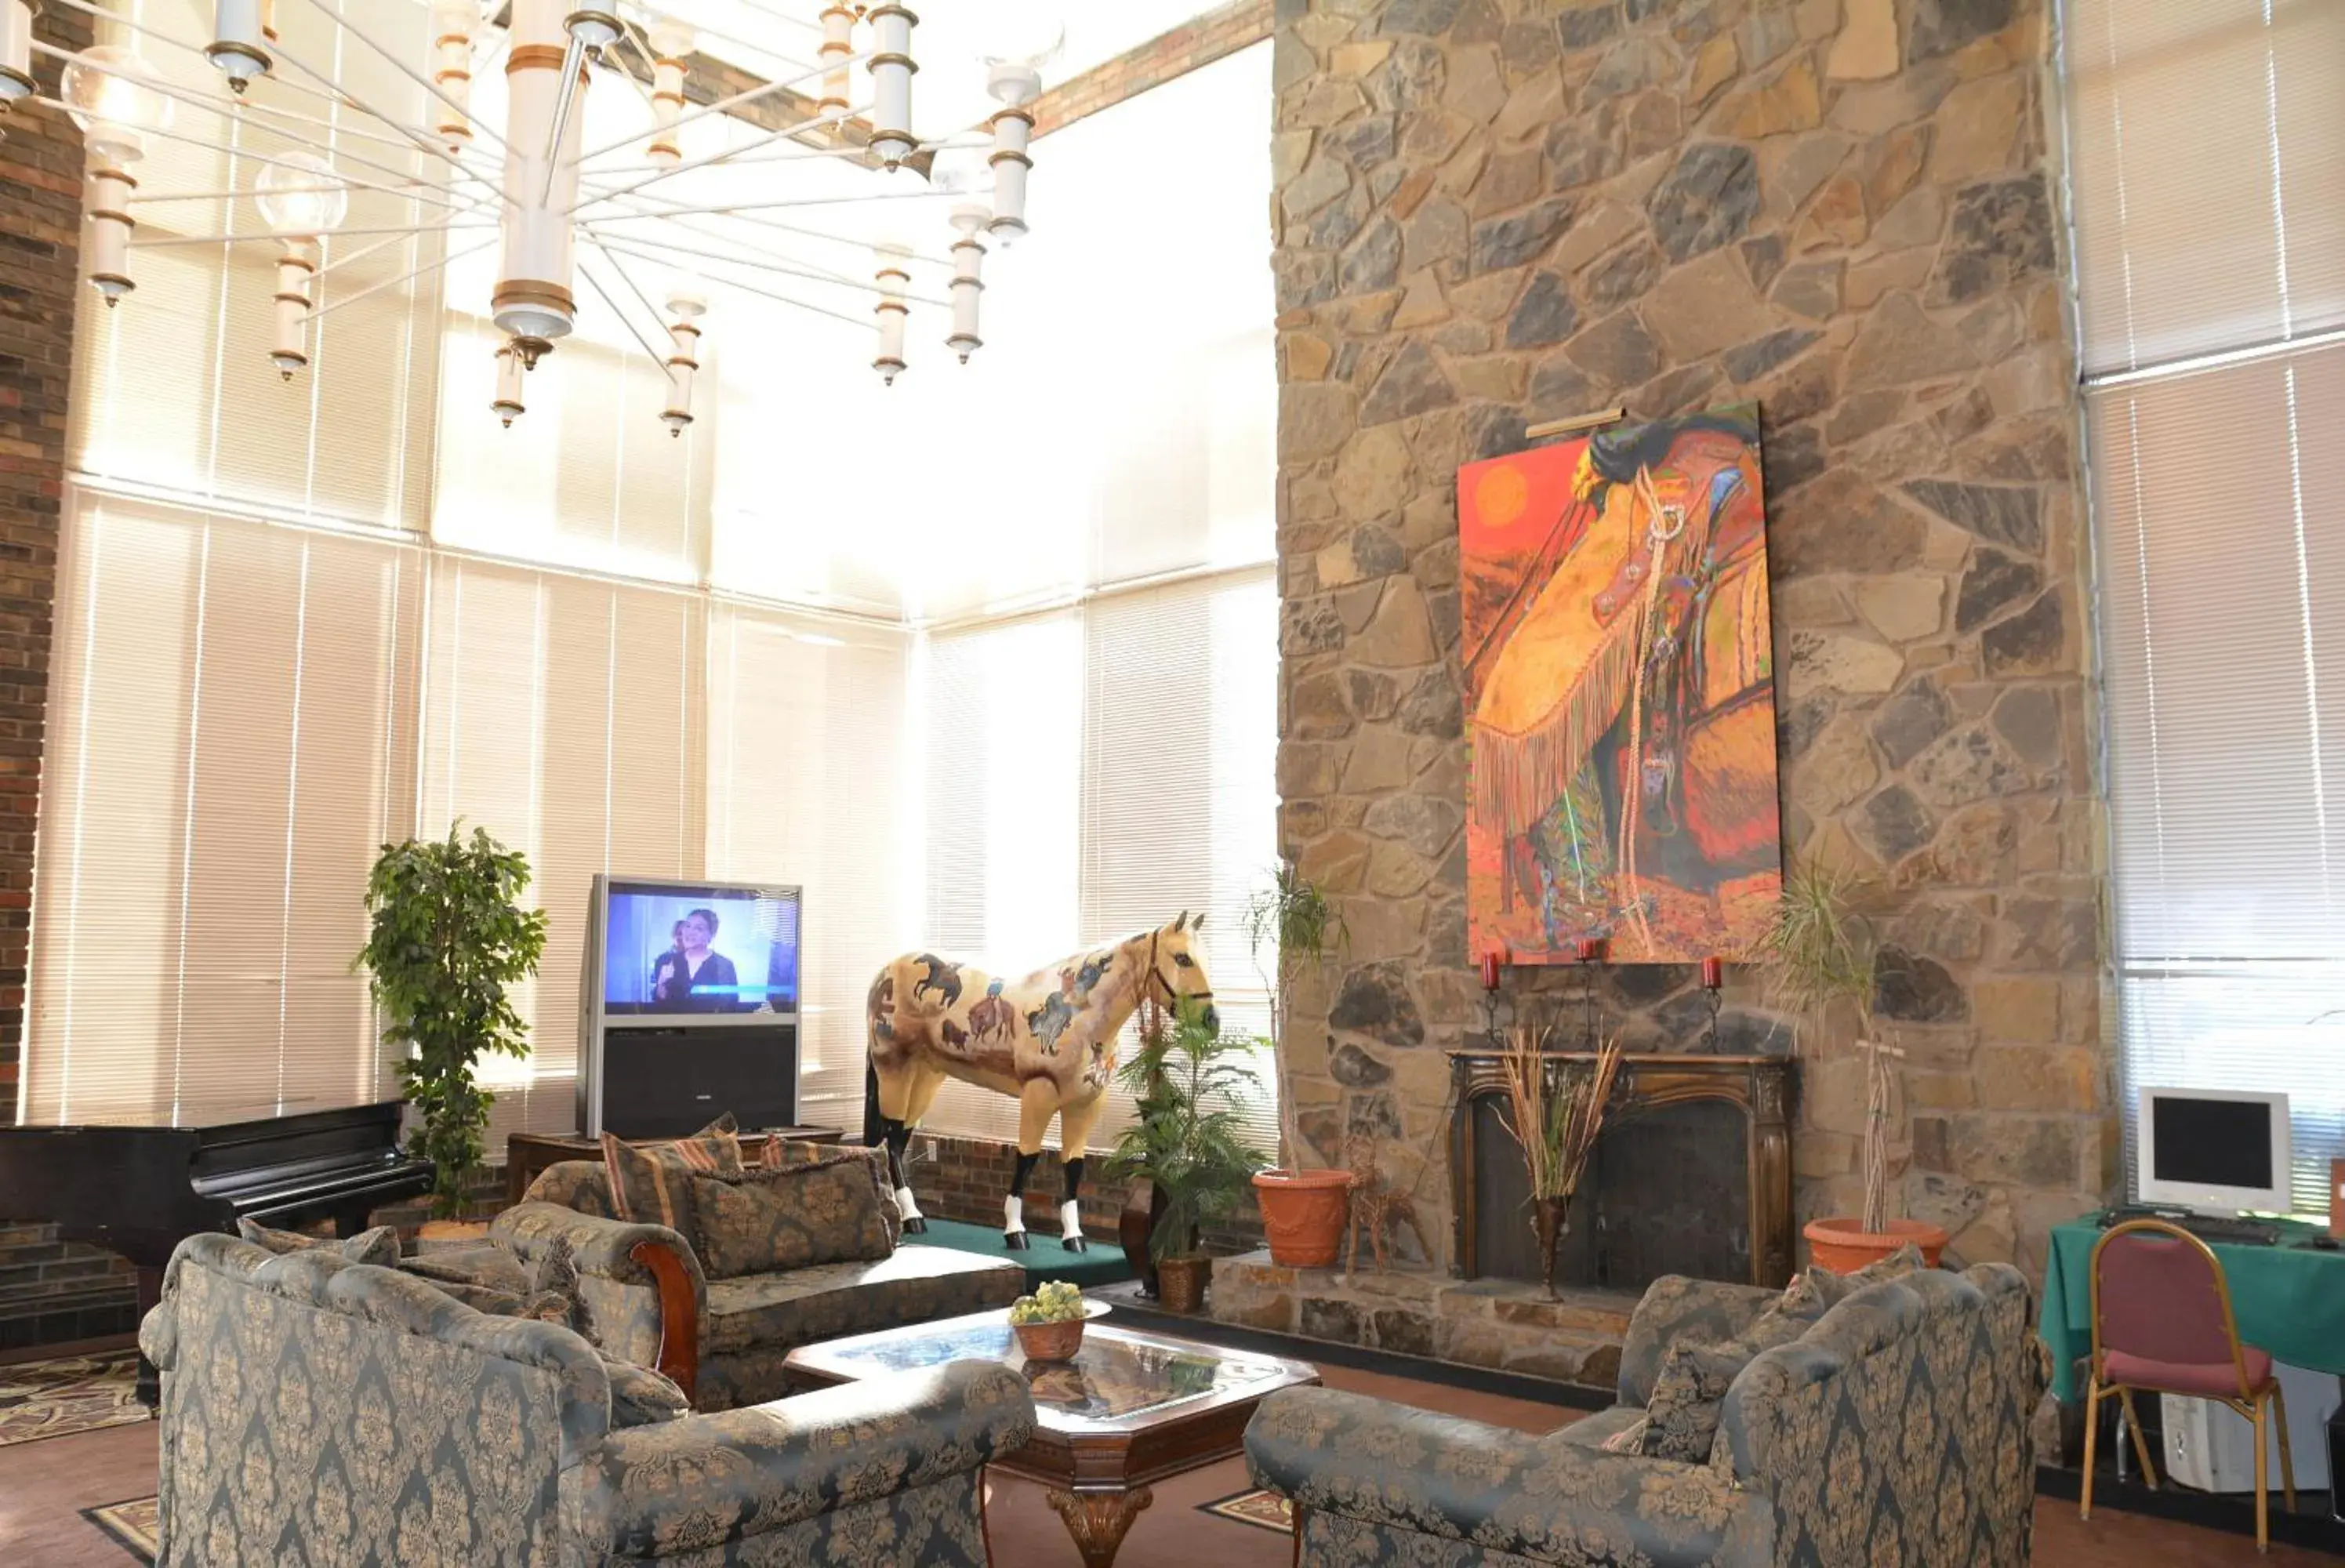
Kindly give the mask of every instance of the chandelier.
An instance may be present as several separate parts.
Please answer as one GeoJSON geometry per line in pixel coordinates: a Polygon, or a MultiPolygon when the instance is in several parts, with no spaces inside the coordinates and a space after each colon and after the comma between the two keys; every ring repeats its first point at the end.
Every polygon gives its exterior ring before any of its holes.
{"type": "Polygon", "coordinates": [[[250,197],[266,230],[155,239],[157,244],[265,240],[277,245],[269,362],[289,380],[306,368],[316,318],[381,288],[408,283],[494,245],[497,270],[487,305],[501,340],[492,410],[508,426],[524,410],[527,378],[578,324],[577,281],[582,276],[666,378],[662,420],[676,435],[689,423],[712,284],[857,321],[839,301],[868,304],[875,369],[890,385],[906,367],[911,313],[934,309],[945,320],[944,344],[964,363],[978,348],[984,258],[1024,235],[1033,106],[1064,33],[1043,0],[996,0],[983,7],[981,46],[929,65],[980,74],[990,109],[962,130],[925,139],[912,130],[918,15],[896,0],[797,0],[817,15],[793,15],[789,0],[729,0],[725,15],[750,37],[621,0],[431,0],[428,46],[415,58],[391,42],[378,0],[212,0],[212,37],[186,39],[82,0],[46,0],[125,26],[136,42],[63,51],[34,38],[28,0],[0,0],[0,107],[28,101],[66,112],[85,133],[87,277],[110,308],[135,292],[136,207],[146,202],[250,197]],[[399,196],[406,221],[350,228],[369,242],[343,261],[416,236],[438,241],[412,271],[319,306],[320,285],[355,188],[399,196]],[[422,119],[393,112],[279,36],[279,5],[308,5],[339,35],[331,62],[362,50],[386,62],[420,94],[422,119]],[[143,191],[132,173],[157,137],[227,151],[252,177],[218,192],[143,191]],[[949,235],[931,251],[887,217],[884,238],[844,231],[838,209],[927,196],[949,199],[949,235]],[[585,141],[588,95],[616,89],[643,98],[648,128],[592,147],[585,141]],[[292,145],[264,154],[183,126],[188,107],[266,129],[292,145]],[[168,81],[147,56],[151,49],[181,49],[209,58],[218,92],[168,81]],[[502,127],[474,118],[474,75],[502,67],[505,86],[502,127]],[[685,127],[718,114],[730,118],[726,145],[687,158],[685,127]],[[794,192],[816,161],[858,171],[852,191],[794,192]],[[31,70],[36,54],[63,61],[59,98],[40,96],[31,70]],[[744,53],[784,66],[766,81],[724,64],[744,53]],[[660,186],[723,165],[726,187],[660,186]],[[782,221],[760,214],[802,204],[835,216],[782,221]],[[858,252],[863,265],[807,258],[807,246],[858,252]],[[332,117],[279,106],[305,96],[323,100],[332,117]],[[936,268],[941,292],[918,288],[915,268],[936,268]],[[615,288],[580,265],[589,248],[615,288]]]}

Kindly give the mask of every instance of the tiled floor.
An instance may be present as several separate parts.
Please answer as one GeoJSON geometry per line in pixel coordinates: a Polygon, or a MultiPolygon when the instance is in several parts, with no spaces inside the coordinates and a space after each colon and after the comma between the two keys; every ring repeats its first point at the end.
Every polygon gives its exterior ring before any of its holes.
{"type": "MultiPolygon", "coordinates": [[[[131,1560],[77,1512],[155,1490],[155,1428],[147,1424],[0,1448],[0,1564],[35,1568],[126,1568],[131,1560]]],[[[2265,1563],[2270,1568],[2333,1568],[2340,1559],[2280,1546],[2259,1558],[2250,1539],[2099,1509],[2089,1524],[2077,1520],[2074,1504],[2045,1500],[2036,1505],[2036,1563],[2051,1568],[2209,1568],[2265,1563]]],[[[1288,1542],[1266,1531],[1199,1512],[1198,1506],[1248,1486],[1242,1462],[1233,1460],[1156,1485],[1154,1504],[1137,1522],[1117,1563],[1121,1568],[1288,1568],[1288,1542]]],[[[1078,1568],[1080,1559],[1038,1484],[997,1477],[989,1513],[996,1562],[1005,1568],[1078,1568]]],[[[1327,1383],[1536,1431],[1548,1430],[1579,1412],[1370,1373],[1327,1368],[1327,1383]]]]}

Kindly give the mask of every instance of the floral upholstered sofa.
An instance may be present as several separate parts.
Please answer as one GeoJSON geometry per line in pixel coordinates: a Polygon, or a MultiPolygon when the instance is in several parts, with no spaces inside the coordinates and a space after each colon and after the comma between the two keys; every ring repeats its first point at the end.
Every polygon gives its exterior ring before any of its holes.
{"type": "Polygon", "coordinates": [[[2025,1278],[2007,1265],[1982,1265],[1962,1274],[1928,1269],[1862,1285],[1750,1360],[1723,1387],[1705,1461],[1648,1456],[1639,1441],[1666,1419],[1656,1388],[1678,1345],[1716,1347],[1751,1334],[1786,1293],[1670,1277],[1652,1285],[1630,1321],[1615,1408],[1542,1438],[1334,1391],[1303,1388],[1272,1395],[1253,1420],[1244,1441],[1255,1481],[1293,1499],[1300,1523],[1299,1561],[1305,1564],[1516,1568],[1533,1563],[1654,1568],[1946,1564],[2001,1568],[2029,1561],[2035,1467],[2029,1422],[2044,1382],[2025,1278]]]}
{"type": "Polygon", "coordinates": [[[999,1364],[967,1362],[847,1385],[755,1409],[615,1426],[605,1361],[579,1334],[553,1323],[481,1314],[423,1280],[317,1249],[280,1255],[232,1237],[203,1234],[180,1243],[168,1270],[161,1301],[142,1325],[141,1346],[160,1369],[160,1562],[167,1568],[292,1563],[561,1568],[654,1562],[683,1568],[819,1563],[983,1565],[980,1467],[1031,1436],[1035,1413],[1025,1381],[999,1364]]]}
{"type": "MultiPolygon", "coordinates": [[[[714,1209],[678,1222],[694,1232],[619,1219],[606,1168],[587,1160],[552,1165],[491,1226],[491,1240],[527,1264],[561,1241],[576,1259],[584,1332],[605,1351],[675,1376],[704,1412],[756,1404],[787,1392],[783,1364],[789,1351],[821,1340],[1007,1306],[1025,1290],[1022,1267],[934,1246],[895,1247],[892,1231],[858,1255],[782,1270],[739,1272],[734,1257],[772,1255],[766,1238],[737,1235],[732,1209],[714,1209]]],[[[798,1229],[816,1231],[848,1221],[817,1209],[797,1217],[798,1229]]],[[[817,1235],[817,1256],[842,1249],[817,1235]]],[[[880,1151],[852,1150],[848,1158],[882,1158],[880,1151]]]]}

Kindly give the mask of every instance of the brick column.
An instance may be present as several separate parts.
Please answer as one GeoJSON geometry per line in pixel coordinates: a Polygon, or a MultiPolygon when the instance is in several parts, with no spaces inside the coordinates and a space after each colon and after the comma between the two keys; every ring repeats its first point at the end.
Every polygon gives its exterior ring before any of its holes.
{"type": "MultiPolygon", "coordinates": [[[[53,618],[79,256],[82,148],[78,129],[59,111],[21,104],[0,122],[0,1126],[15,1120],[22,1056],[36,835],[53,618]]],[[[36,22],[36,37],[60,47],[78,49],[91,42],[89,16],[51,6],[36,22]]],[[[56,62],[36,57],[43,94],[56,93],[56,62]]]]}

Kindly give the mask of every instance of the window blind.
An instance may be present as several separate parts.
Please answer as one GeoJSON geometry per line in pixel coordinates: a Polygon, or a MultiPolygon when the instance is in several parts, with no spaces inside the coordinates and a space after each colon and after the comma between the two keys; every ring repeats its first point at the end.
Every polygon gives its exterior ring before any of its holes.
{"type": "Polygon", "coordinates": [[[51,758],[42,811],[24,1103],[28,1121],[151,1123],[229,1120],[352,1104],[372,1098],[380,1069],[365,978],[349,972],[366,922],[357,896],[379,843],[403,831],[415,689],[412,620],[421,581],[412,548],[300,528],[256,523],[80,491],[74,492],[61,589],[51,758]]]}
{"type": "Polygon", "coordinates": [[[2130,1173],[2139,1090],[2146,1086],[2280,1089],[2290,1097],[2296,1208],[2325,1209],[2327,1158],[2345,1151],[2345,546],[2330,521],[2345,496],[2345,8],[2308,0],[2069,0],[2065,43],[2086,411],[2095,506],[2114,892],[2117,1016],[2130,1173]]]}
{"type": "MultiPolygon", "coordinates": [[[[321,248],[308,370],[287,381],[269,361],[279,244],[269,240],[179,245],[195,236],[264,233],[269,227],[251,198],[161,200],[168,193],[249,188],[272,158],[301,149],[266,112],[281,107],[354,129],[372,126],[369,117],[264,78],[250,86],[249,112],[226,109],[218,71],[199,55],[148,42],[139,51],[175,90],[173,130],[236,150],[228,152],[155,136],[140,166],[133,295],[110,310],[85,288],[77,309],[69,464],[95,484],[226,508],[421,529],[429,495],[441,298],[436,277],[397,282],[438,254],[439,238],[327,237],[321,248]]],[[[354,180],[344,227],[358,229],[414,222],[445,197],[436,183],[419,199],[370,187],[402,178],[436,180],[436,159],[355,137],[338,144],[354,180]]],[[[421,116],[422,91],[370,50],[340,51],[340,29],[312,6],[285,6],[285,46],[313,61],[336,56],[354,91],[394,112],[421,116]]],[[[209,37],[213,7],[193,0],[141,0],[138,20],[179,39],[209,37]]],[[[421,6],[385,6],[384,25],[420,52],[428,43],[421,6]]]]}
{"type": "Polygon", "coordinates": [[[515,997],[533,1042],[528,1058],[487,1057],[478,1077],[498,1093],[489,1139],[494,1148],[511,1130],[562,1131],[574,1128],[580,979],[590,885],[595,872],[656,878],[702,875],[706,837],[703,779],[706,605],[698,595],[442,556],[431,571],[416,832],[442,835],[453,822],[480,826],[528,856],[536,877],[528,895],[548,914],[548,938],[538,975],[515,997]]]}
{"type": "Polygon", "coordinates": [[[796,882],[805,897],[801,1054],[801,1120],[860,1129],[867,1047],[864,1001],[878,966],[918,940],[909,878],[918,875],[918,841],[905,819],[918,800],[905,786],[906,709],[910,637],[898,628],[856,626],[745,605],[719,604],[711,620],[709,664],[707,875],[720,880],[796,882]]]}

